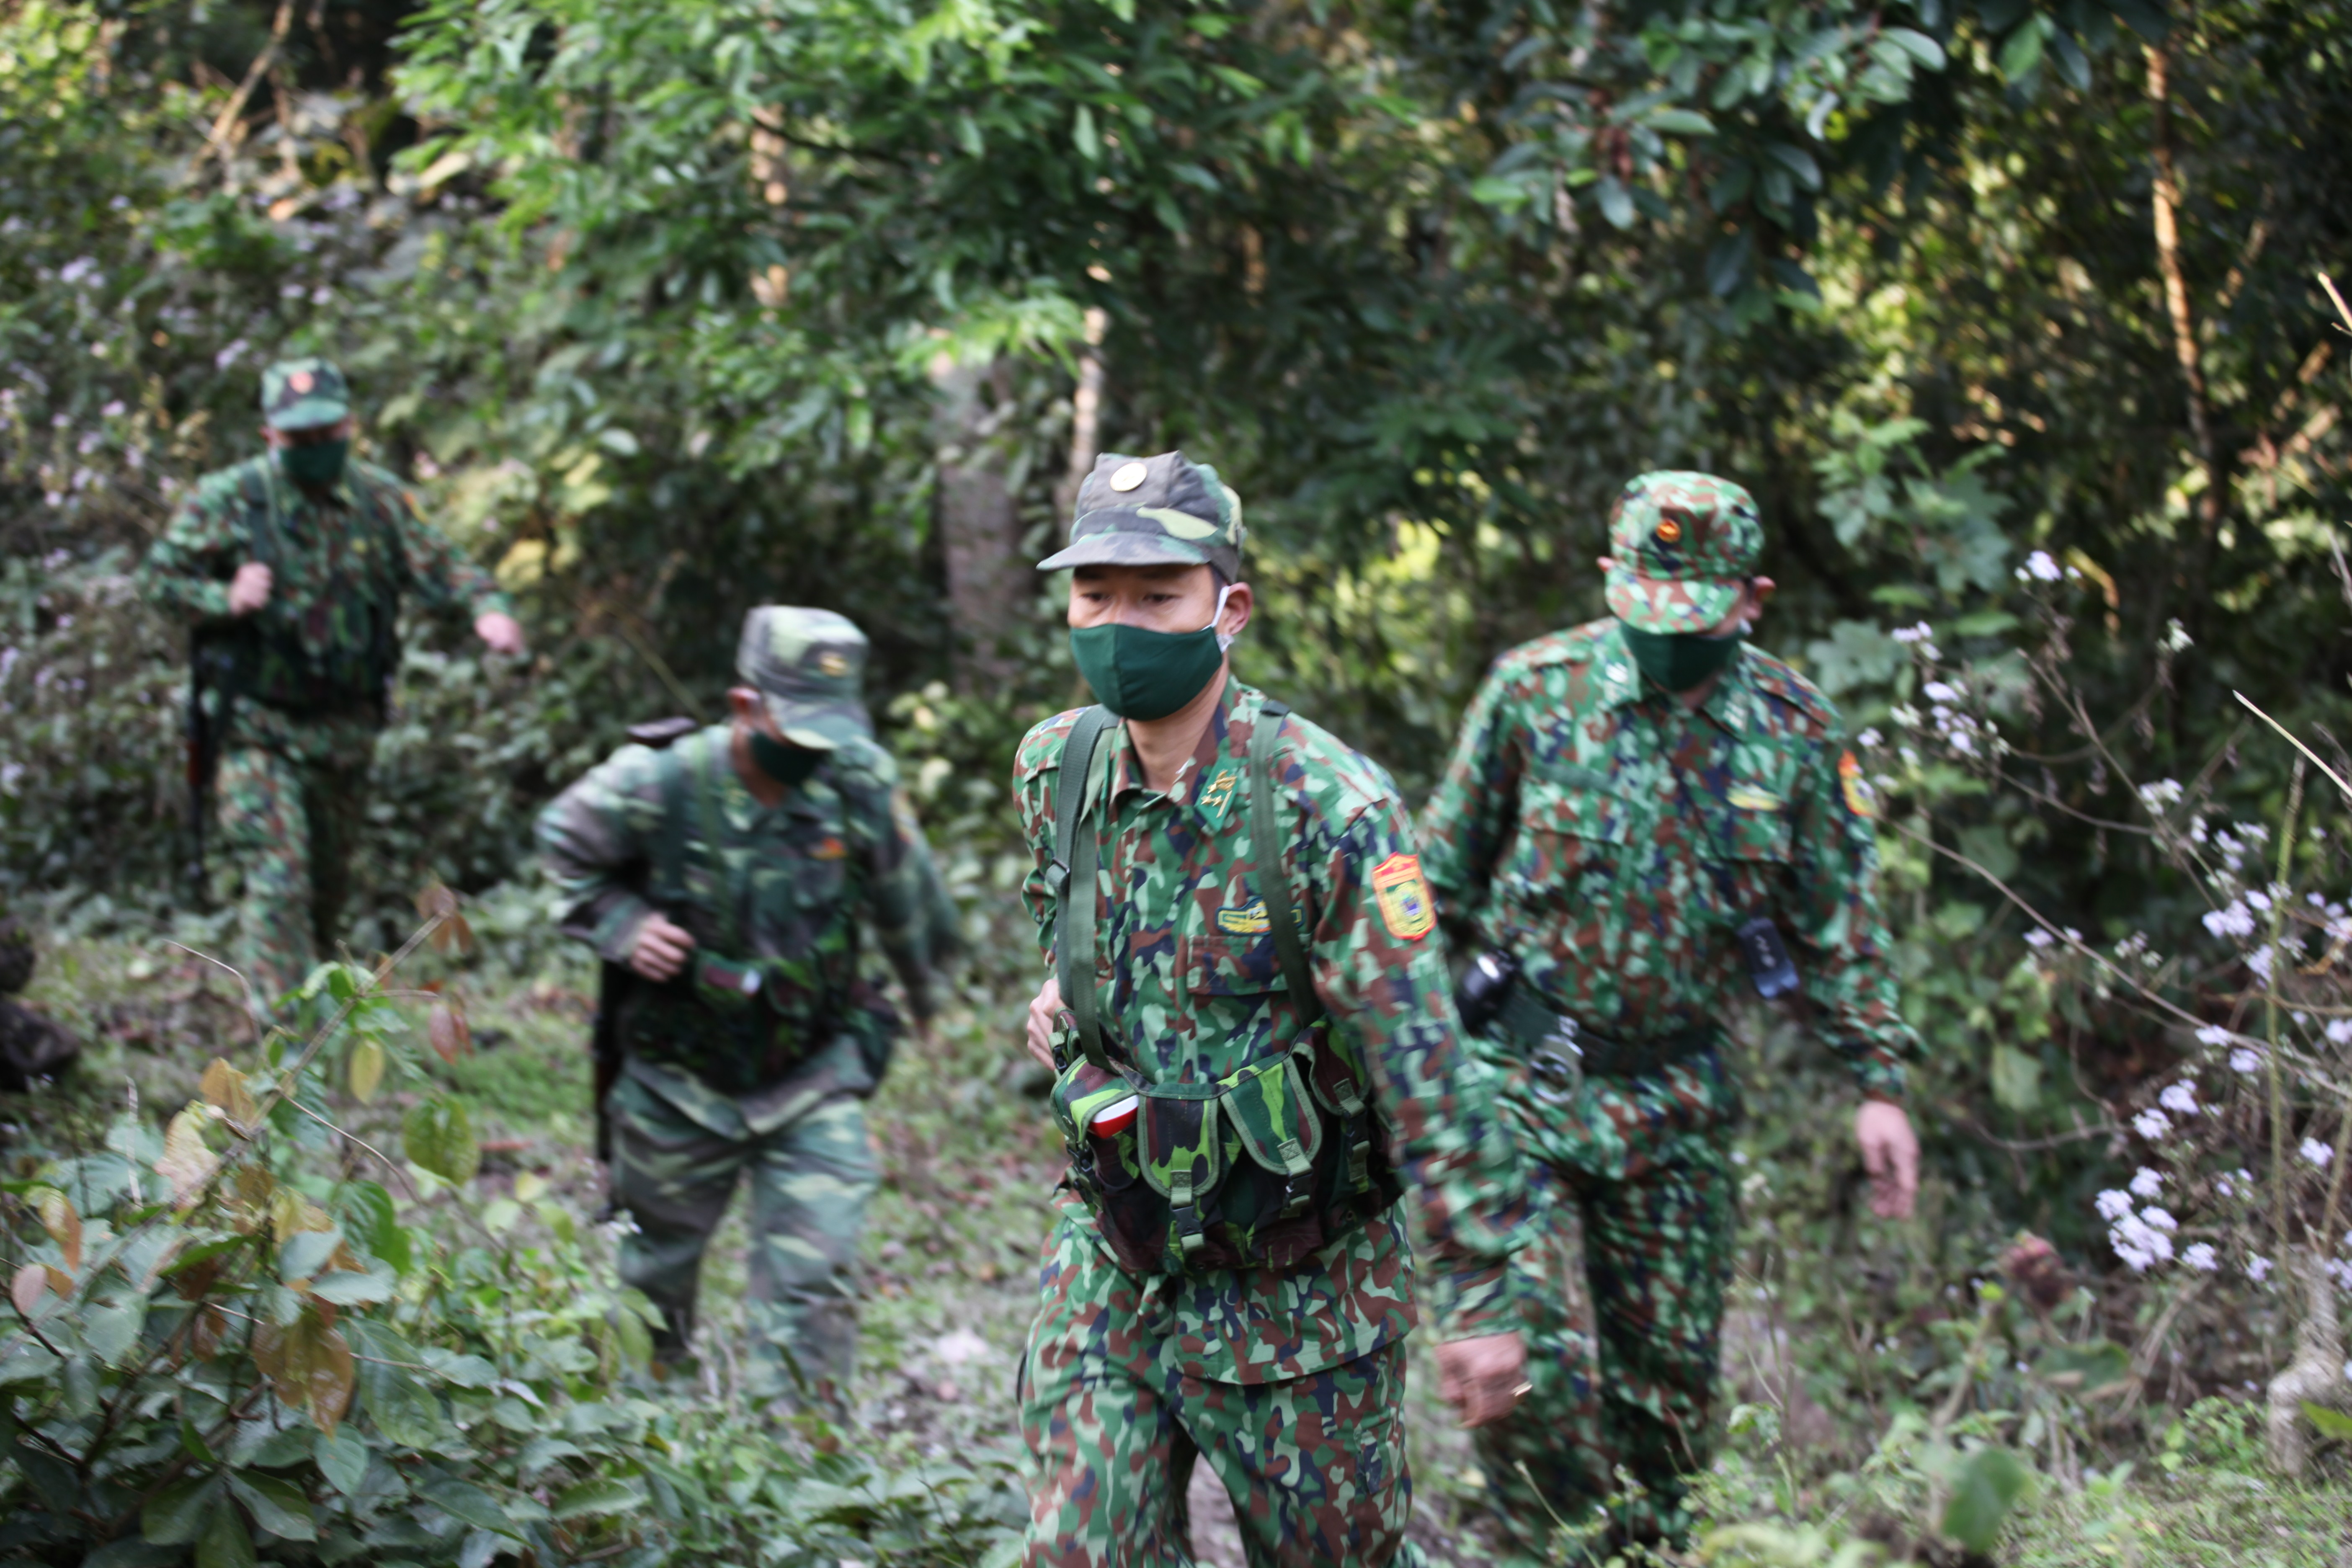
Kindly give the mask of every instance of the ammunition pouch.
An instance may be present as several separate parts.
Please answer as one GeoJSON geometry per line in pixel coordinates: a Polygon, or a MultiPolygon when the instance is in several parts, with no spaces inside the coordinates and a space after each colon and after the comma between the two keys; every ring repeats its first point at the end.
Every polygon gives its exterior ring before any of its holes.
{"type": "Polygon", "coordinates": [[[1049,1098],[1070,1154],[1072,1185],[1097,1218],[1098,1228],[1122,1268],[1139,1276],[1292,1265],[1352,1231],[1396,1202],[1402,1188],[1376,1151],[1370,1106],[1355,1075],[1318,1028],[1295,1047],[1215,1081],[1149,1084],[1127,1068],[1100,1068],[1080,1055],[1062,1071],[1049,1098]],[[1131,1094],[1139,1103],[1131,1125],[1106,1138],[1089,1131],[1094,1116],[1131,1094]]]}

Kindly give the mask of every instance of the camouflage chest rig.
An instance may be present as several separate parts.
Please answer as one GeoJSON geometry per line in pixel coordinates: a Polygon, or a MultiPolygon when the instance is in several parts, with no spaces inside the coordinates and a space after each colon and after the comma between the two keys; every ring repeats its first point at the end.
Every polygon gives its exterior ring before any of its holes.
{"type": "Polygon", "coordinates": [[[1070,1157],[1070,1183],[1089,1207],[1121,1268],[1142,1275],[1292,1265],[1387,1209],[1402,1190],[1384,1153],[1363,1068],[1321,1011],[1307,965],[1296,900],[1280,863],[1272,782],[1277,733],[1287,708],[1267,700],[1252,731],[1248,809],[1252,842],[1270,847],[1255,878],[1286,987],[1296,1002],[1296,1030],[1224,1078],[1154,1081],[1106,1047],[1095,984],[1096,900],[1101,826],[1086,819],[1085,799],[1098,743],[1118,720],[1099,705],[1085,710],[1066,739],[1055,788],[1055,847],[1048,882],[1057,906],[1055,949],[1065,1009],[1055,1043],[1058,1076],[1051,1099],[1070,1157]]]}
{"type": "Polygon", "coordinates": [[[653,983],[622,971],[614,1020],[614,1044],[659,1062],[684,1068],[722,1093],[750,1093],[779,1080],[845,1027],[856,1029],[867,997],[857,983],[859,944],[855,889],[845,886],[816,915],[803,952],[790,956],[751,957],[747,929],[748,870],[729,863],[720,778],[730,764],[723,749],[698,732],[660,747],[661,828],[636,880],[646,900],[695,937],[696,947],[685,971],[670,982],[653,983]]]}

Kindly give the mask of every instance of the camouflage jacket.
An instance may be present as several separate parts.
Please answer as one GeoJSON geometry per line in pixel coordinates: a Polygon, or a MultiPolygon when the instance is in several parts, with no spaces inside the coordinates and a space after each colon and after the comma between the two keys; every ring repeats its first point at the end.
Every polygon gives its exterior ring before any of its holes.
{"type": "Polygon", "coordinates": [[[1782,661],[1744,647],[1698,711],[1644,684],[1611,619],[1536,639],[1499,658],[1471,707],[1444,779],[1423,812],[1424,860],[1449,936],[1470,950],[1507,949],[1547,1004],[1600,1036],[1638,1043],[1717,1020],[1753,987],[1734,937],[1738,925],[1759,913],[1773,918],[1791,942],[1815,1030],[1848,1061],[1864,1091],[1896,1098],[1916,1038],[1898,1013],[1888,942],[1875,893],[1874,808],[1828,700],[1782,661]]]}
{"type": "Polygon", "coordinates": [[[839,1030],[857,1027],[856,1011],[875,1005],[859,981],[860,917],[869,922],[919,1018],[933,1012],[934,968],[956,945],[946,896],[888,752],[868,739],[847,743],[774,807],[761,805],[731,765],[729,726],[720,723],[685,738],[666,752],[629,744],[577,781],[541,813],[536,833],[561,902],[561,928],[614,963],[625,963],[643,921],[656,910],[691,932],[704,953],[758,963],[763,983],[751,1005],[726,1015],[696,1005],[691,980],[635,987],[634,1026],[623,1027],[633,1067],[656,1067],[656,1087],[693,1115],[713,1096],[788,1100],[790,1084],[823,1078],[860,1092],[873,1086],[851,1059],[856,1048],[839,1030]],[[734,952],[725,951],[722,900],[732,900],[734,952]],[[705,825],[711,820],[721,841],[714,862],[705,825]]]}
{"type": "MultiPolygon", "coordinates": [[[[1461,1051],[1444,959],[1424,903],[1397,897],[1400,887],[1420,893],[1407,820],[1385,773],[1318,728],[1291,716],[1277,759],[1276,811],[1297,821],[1283,863],[1300,904],[1318,996],[1371,1076],[1392,1160],[1417,1192],[1426,1250],[1444,1273],[1436,1282],[1442,1331],[1448,1339],[1503,1331],[1505,1261],[1518,1246],[1525,1192],[1510,1141],[1496,1120],[1486,1071],[1461,1051]]],[[[1293,1034],[1297,1019],[1262,904],[1250,890],[1257,850],[1248,837],[1248,747],[1263,697],[1230,681],[1196,752],[1168,794],[1151,792],[1123,728],[1106,735],[1089,786],[1089,827],[1109,810],[1098,873],[1096,983],[1105,1036],[1155,1081],[1220,1079],[1293,1034]]],[[[1417,1320],[1404,1239],[1395,1209],[1287,1270],[1217,1271],[1166,1278],[1171,1332],[1187,1376],[1244,1384],[1300,1376],[1367,1352],[1410,1331],[1417,1320]]],[[[1045,876],[1054,850],[1055,783],[1075,710],[1033,728],[1019,750],[1014,785],[1034,865],[1024,889],[1050,964],[1055,913],[1045,876]]]]}
{"type": "Polygon", "coordinates": [[[218,637],[238,665],[233,679],[243,699],[311,720],[362,711],[379,723],[384,688],[397,657],[393,621],[404,597],[436,609],[463,604],[475,615],[512,610],[490,577],[420,518],[409,490],[385,470],[353,458],[327,499],[315,500],[284,476],[273,457],[267,454],[206,476],[173,518],[140,568],[139,580],[151,601],[218,637]],[[268,601],[250,616],[230,617],[227,584],[239,566],[254,560],[271,567],[274,581],[268,601]]]}

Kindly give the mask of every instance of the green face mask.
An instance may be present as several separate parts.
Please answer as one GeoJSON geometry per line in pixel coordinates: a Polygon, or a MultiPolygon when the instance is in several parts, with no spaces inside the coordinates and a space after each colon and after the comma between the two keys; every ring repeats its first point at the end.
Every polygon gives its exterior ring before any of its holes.
{"type": "Polygon", "coordinates": [[[1621,633],[1635,663],[1648,679],[1669,692],[1687,692],[1718,672],[1734,658],[1746,635],[1745,627],[1726,636],[1712,637],[1702,634],[1664,634],[1642,631],[1621,623],[1621,633]]]}
{"type": "Polygon", "coordinates": [[[1120,718],[1150,721],[1173,714],[1199,695],[1219,670],[1225,647],[1215,627],[1230,589],[1219,595],[1218,607],[1209,626],[1191,633],[1163,633],[1117,624],[1072,630],[1068,637],[1076,665],[1098,701],[1120,718]]]}
{"type": "Polygon", "coordinates": [[[332,485],[341,476],[346,464],[350,444],[347,438],[307,445],[280,447],[277,451],[279,466],[286,476],[299,484],[321,488],[332,485]]]}
{"type": "Polygon", "coordinates": [[[824,760],[824,752],[775,739],[756,729],[749,731],[750,753],[754,765],[769,777],[788,787],[797,787],[806,782],[824,760]]]}

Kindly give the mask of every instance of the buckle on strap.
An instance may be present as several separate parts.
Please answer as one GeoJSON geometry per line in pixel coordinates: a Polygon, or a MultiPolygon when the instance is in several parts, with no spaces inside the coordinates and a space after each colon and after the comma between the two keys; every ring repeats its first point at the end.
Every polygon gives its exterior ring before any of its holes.
{"type": "Polygon", "coordinates": [[[1058,858],[1048,863],[1045,872],[1045,883],[1050,895],[1057,905],[1064,900],[1072,877],[1071,868],[1058,858]]]}

